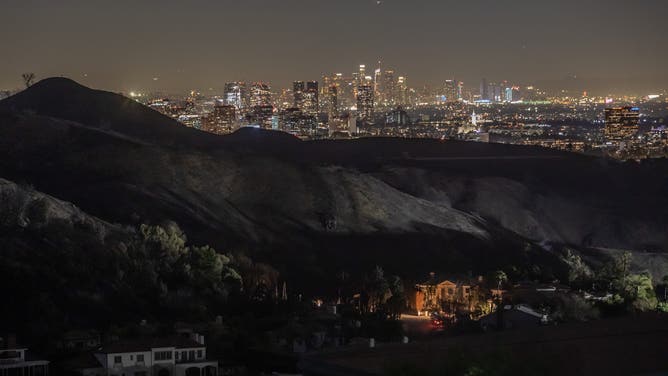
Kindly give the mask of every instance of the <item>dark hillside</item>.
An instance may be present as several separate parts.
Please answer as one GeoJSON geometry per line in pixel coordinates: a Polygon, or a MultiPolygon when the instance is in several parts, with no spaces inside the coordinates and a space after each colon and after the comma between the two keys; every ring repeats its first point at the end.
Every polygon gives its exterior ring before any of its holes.
{"type": "Polygon", "coordinates": [[[668,248],[668,162],[623,163],[534,147],[416,139],[369,139],[303,142],[285,133],[246,128],[228,136],[215,136],[193,130],[119,95],[89,89],[68,80],[48,79],[0,103],[0,176],[33,185],[36,189],[71,202],[97,217],[123,224],[177,222],[196,244],[210,244],[218,249],[244,249],[258,255],[301,279],[307,273],[322,272],[323,278],[349,263],[361,270],[380,262],[397,271],[405,265],[405,274],[421,274],[429,268],[476,272],[502,265],[507,259],[525,265],[542,262],[523,254],[527,243],[531,250],[566,244],[576,247],[664,251],[668,248]]]}
{"type": "Polygon", "coordinates": [[[159,144],[165,146],[192,147],[213,147],[219,142],[219,137],[184,126],[176,121],[130,99],[114,93],[90,89],[66,78],[50,78],[41,81],[21,92],[0,102],[0,112],[26,113],[76,122],[102,131],[116,134],[144,142],[159,144]]]}

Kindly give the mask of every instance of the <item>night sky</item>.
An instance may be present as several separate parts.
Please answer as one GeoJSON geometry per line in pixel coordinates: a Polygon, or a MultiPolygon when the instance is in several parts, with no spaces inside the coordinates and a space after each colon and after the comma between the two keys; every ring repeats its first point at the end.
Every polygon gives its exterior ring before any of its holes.
{"type": "Polygon", "coordinates": [[[276,87],[286,86],[293,80],[319,80],[323,73],[340,72],[348,74],[360,64],[374,65],[381,58],[385,66],[407,76],[410,86],[439,83],[451,76],[463,80],[468,87],[477,87],[481,78],[556,86],[577,83],[587,85],[592,90],[654,90],[668,87],[668,21],[668,0],[385,0],[378,6],[375,0],[244,0],[240,1],[58,0],[0,0],[0,89],[20,87],[22,72],[34,72],[41,78],[62,74],[92,86],[114,90],[162,89],[167,90],[221,88],[226,80],[268,80],[276,87]]]}

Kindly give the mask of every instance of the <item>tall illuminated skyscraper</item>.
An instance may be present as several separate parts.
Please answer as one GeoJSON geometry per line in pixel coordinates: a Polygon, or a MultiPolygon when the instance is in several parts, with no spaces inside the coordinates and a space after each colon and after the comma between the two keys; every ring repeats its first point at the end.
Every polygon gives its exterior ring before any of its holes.
{"type": "Polygon", "coordinates": [[[490,100],[494,102],[501,102],[503,99],[503,86],[499,84],[495,83],[493,83],[489,85],[489,93],[491,97],[490,100]]]}
{"type": "Polygon", "coordinates": [[[364,84],[365,76],[366,78],[366,67],[365,65],[361,65],[359,66],[358,77],[358,86],[360,86],[364,84]]]}
{"type": "Polygon", "coordinates": [[[380,94],[384,105],[390,107],[394,107],[397,103],[397,97],[396,99],[397,91],[397,81],[394,74],[394,71],[390,70],[387,70],[383,73],[380,94]]]}
{"type": "Polygon", "coordinates": [[[217,134],[224,134],[232,132],[237,126],[236,108],[234,105],[230,105],[219,102],[215,106],[213,112],[203,117],[202,120],[201,129],[205,131],[217,134]]]}
{"type": "Polygon", "coordinates": [[[379,66],[374,72],[373,81],[374,91],[376,98],[380,98],[380,93],[381,87],[382,81],[381,83],[382,77],[382,72],[380,68],[380,66],[381,62],[379,60],[379,66]]]}
{"type": "Polygon", "coordinates": [[[509,86],[505,88],[504,101],[507,102],[512,102],[517,101],[521,98],[520,97],[519,87],[515,86],[509,86]]]}
{"type": "Polygon", "coordinates": [[[251,91],[251,97],[250,101],[251,106],[271,106],[271,88],[268,83],[260,82],[256,82],[252,84],[251,91]]]}
{"type": "Polygon", "coordinates": [[[317,81],[310,81],[306,83],[305,98],[304,102],[303,111],[308,115],[313,116],[317,116],[319,112],[319,92],[318,88],[319,86],[317,81]]]}
{"type": "Polygon", "coordinates": [[[243,82],[230,82],[225,84],[224,93],[224,104],[234,106],[238,113],[244,113],[249,105],[248,100],[248,94],[246,84],[243,82]]]}
{"type": "Polygon", "coordinates": [[[451,79],[445,81],[444,93],[446,98],[446,102],[452,103],[461,100],[461,89],[457,80],[451,79]]]}
{"type": "Polygon", "coordinates": [[[305,85],[303,81],[294,81],[293,84],[294,106],[296,108],[303,109],[304,105],[305,97],[305,85]]]}
{"type": "Polygon", "coordinates": [[[357,99],[357,105],[358,115],[360,119],[369,122],[373,121],[374,113],[374,87],[370,84],[366,84],[368,85],[363,85],[358,88],[357,99]]]}
{"type": "Polygon", "coordinates": [[[618,142],[630,139],[632,137],[637,133],[639,126],[639,117],[640,115],[638,107],[628,107],[605,108],[605,132],[606,140],[612,142],[618,142]]]}
{"type": "Polygon", "coordinates": [[[491,100],[491,96],[489,92],[489,86],[486,78],[483,78],[480,85],[480,99],[484,101],[487,101],[491,100]]]}
{"type": "Polygon", "coordinates": [[[328,106],[328,111],[330,119],[339,115],[338,92],[338,86],[332,83],[328,88],[328,96],[327,94],[328,100],[327,99],[328,106]]]}
{"type": "Polygon", "coordinates": [[[397,80],[397,91],[396,96],[397,104],[402,106],[406,106],[409,104],[408,95],[408,91],[407,80],[405,76],[400,76],[397,80]]]}
{"type": "Polygon", "coordinates": [[[269,83],[259,82],[252,83],[251,92],[251,96],[250,100],[251,104],[251,110],[249,116],[249,121],[251,125],[256,125],[266,129],[272,129],[273,126],[272,121],[274,108],[271,101],[271,89],[269,83]]]}

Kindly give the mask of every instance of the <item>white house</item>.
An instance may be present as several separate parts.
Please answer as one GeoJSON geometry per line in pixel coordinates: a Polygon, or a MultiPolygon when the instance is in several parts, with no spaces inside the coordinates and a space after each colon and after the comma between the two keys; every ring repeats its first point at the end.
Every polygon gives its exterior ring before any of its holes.
{"type": "Polygon", "coordinates": [[[49,361],[43,360],[32,360],[26,357],[27,348],[23,346],[17,345],[14,338],[10,337],[6,343],[0,338],[0,376],[48,376],[49,372],[49,361]]]}
{"type": "Polygon", "coordinates": [[[87,376],[217,376],[218,368],[218,361],[207,360],[206,348],[202,336],[197,336],[198,341],[191,339],[177,336],[168,338],[139,340],[115,343],[105,346],[94,352],[95,359],[99,362],[99,366],[79,370],[82,375],[87,376]]]}

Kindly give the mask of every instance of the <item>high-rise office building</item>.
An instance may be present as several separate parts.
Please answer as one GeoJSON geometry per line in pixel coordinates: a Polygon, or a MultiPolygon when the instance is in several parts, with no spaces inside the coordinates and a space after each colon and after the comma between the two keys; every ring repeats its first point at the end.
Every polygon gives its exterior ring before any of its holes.
{"type": "Polygon", "coordinates": [[[254,126],[258,126],[265,129],[273,129],[273,117],[274,107],[271,105],[256,105],[251,108],[251,111],[248,117],[249,125],[254,126]]]}
{"type": "Polygon", "coordinates": [[[626,106],[627,107],[605,108],[605,135],[607,140],[611,142],[617,142],[627,140],[633,137],[638,132],[640,112],[638,107],[634,107],[626,106]]]}
{"type": "Polygon", "coordinates": [[[301,137],[308,137],[312,136],[316,129],[317,123],[315,118],[304,113],[299,108],[289,108],[282,111],[279,116],[279,129],[301,137]]]}
{"type": "Polygon", "coordinates": [[[510,86],[505,88],[505,91],[503,100],[506,102],[511,102],[518,101],[520,100],[520,96],[519,87],[515,86],[510,86]]]}
{"type": "Polygon", "coordinates": [[[491,100],[491,96],[489,92],[489,86],[486,78],[483,78],[480,85],[480,100],[486,101],[491,100]]]}
{"type": "Polygon", "coordinates": [[[303,81],[294,81],[293,84],[294,106],[294,107],[299,109],[303,109],[305,100],[305,85],[303,81]]]}
{"type": "Polygon", "coordinates": [[[366,66],[364,65],[360,65],[357,77],[358,79],[358,86],[361,86],[365,84],[364,79],[365,81],[366,75],[366,66]]]}
{"type": "Polygon", "coordinates": [[[254,107],[257,106],[272,106],[271,99],[271,88],[269,84],[262,82],[254,82],[251,88],[250,105],[254,107]]]}
{"type": "Polygon", "coordinates": [[[405,106],[409,105],[407,80],[405,76],[401,76],[397,78],[396,91],[396,99],[397,105],[405,106]]]}
{"type": "Polygon", "coordinates": [[[397,107],[397,108],[389,112],[386,116],[386,124],[402,126],[408,125],[410,123],[410,119],[407,113],[401,107],[397,107]]]}
{"type": "Polygon", "coordinates": [[[374,72],[373,79],[374,93],[376,98],[381,98],[380,94],[382,81],[382,71],[380,68],[380,60],[379,62],[379,66],[374,72]]]}
{"type": "Polygon", "coordinates": [[[248,96],[246,84],[243,82],[230,82],[225,84],[224,93],[224,104],[234,106],[237,110],[239,114],[244,113],[249,105],[248,100],[248,96]]]}
{"type": "Polygon", "coordinates": [[[304,104],[302,110],[308,115],[313,116],[317,116],[319,112],[319,91],[318,89],[319,85],[317,81],[310,81],[306,83],[305,97],[304,104]]]}
{"type": "Polygon", "coordinates": [[[445,84],[444,93],[446,98],[446,102],[452,103],[457,101],[461,99],[461,88],[457,80],[451,79],[453,80],[446,80],[445,84]]]}
{"type": "Polygon", "coordinates": [[[202,117],[201,122],[201,129],[205,131],[217,134],[225,134],[230,133],[237,128],[237,122],[236,107],[233,105],[224,104],[225,101],[216,104],[213,111],[207,115],[202,117]]]}
{"type": "Polygon", "coordinates": [[[504,89],[502,85],[495,83],[490,83],[488,87],[488,93],[489,97],[488,99],[493,102],[502,102],[504,93],[504,89]]]}
{"type": "Polygon", "coordinates": [[[394,107],[397,103],[396,94],[397,96],[397,81],[394,74],[394,71],[390,70],[386,70],[382,76],[382,83],[380,86],[380,99],[383,103],[383,105],[390,107],[394,107]]]}
{"type": "Polygon", "coordinates": [[[372,85],[368,84],[367,85],[363,85],[358,88],[357,99],[357,105],[358,115],[360,119],[369,122],[373,122],[374,112],[374,90],[372,85]]]}
{"type": "Polygon", "coordinates": [[[332,83],[328,88],[327,97],[328,111],[330,119],[339,116],[338,93],[338,86],[332,83]]]}

